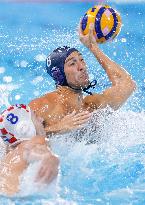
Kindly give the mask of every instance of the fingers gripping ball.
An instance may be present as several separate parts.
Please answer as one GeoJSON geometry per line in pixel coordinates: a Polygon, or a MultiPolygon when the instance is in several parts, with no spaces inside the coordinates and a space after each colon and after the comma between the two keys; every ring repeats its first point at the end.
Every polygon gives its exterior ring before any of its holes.
{"type": "Polygon", "coordinates": [[[99,43],[105,43],[106,41],[110,41],[114,39],[119,33],[120,32],[122,23],[121,22],[121,18],[118,12],[114,10],[114,9],[107,5],[103,6],[104,5],[98,5],[91,8],[89,9],[82,19],[82,31],[84,35],[87,35],[89,31],[90,23],[94,23],[94,29],[95,27],[94,33],[96,40],[99,43]]]}

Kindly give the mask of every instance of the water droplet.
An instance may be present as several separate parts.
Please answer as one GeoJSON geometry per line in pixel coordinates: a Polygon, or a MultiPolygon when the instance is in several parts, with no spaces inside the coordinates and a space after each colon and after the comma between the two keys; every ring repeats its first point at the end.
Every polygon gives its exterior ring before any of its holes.
{"type": "Polygon", "coordinates": [[[36,54],[35,60],[39,62],[46,61],[46,57],[47,59],[46,55],[42,54],[38,54],[37,56],[36,54]]]}
{"type": "Polygon", "coordinates": [[[123,42],[127,42],[127,39],[126,38],[122,38],[121,41],[121,42],[125,43],[123,42]]]}
{"type": "Polygon", "coordinates": [[[19,100],[21,98],[20,95],[16,95],[15,98],[17,100],[19,100]]]}
{"type": "Polygon", "coordinates": [[[1,74],[5,72],[5,68],[4,67],[0,67],[0,72],[1,74]]]}
{"type": "Polygon", "coordinates": [[[3,79],[4,82],[9,83],[12,81],[12,77],[10,76],[4,76],[3,79]]]}

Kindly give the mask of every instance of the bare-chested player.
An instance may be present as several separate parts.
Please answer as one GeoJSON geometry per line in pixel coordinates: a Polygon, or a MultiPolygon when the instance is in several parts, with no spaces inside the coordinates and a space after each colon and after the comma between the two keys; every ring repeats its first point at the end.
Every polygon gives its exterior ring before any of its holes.
{"type": "Polygon", "coordinates": [[[93,34],[94,27],[91,24],[89,34],[84,36],[80,29],[79,33],[80,41],[93,53],[97,60],[105,71],[108,77],[112,84],[112,86],[103,91],[104,92],[100,94],[96,93],[88,95],[85,98],[83,95],[83,91],[87,91],[92,85],[92,83],[90,83],[86,64],[80,52],[74,48],[66,47],[58,48],[51,53],[48,57],[46,61],[46,67],[48,74],[52,77],[56,84],[56,90],[41,97],[36,99],[32,100],[29,105],[38,115],[43,117],[45,121],[45,128],[48,133],[53,133],[63,131],[67,131],[80,126],[88,120],[90,116],[89,112],[108,106],[115,110],[119,108],[129,97],[135,89],[136,85],[129,74],[121,67],[117,63],[113,61],[102,52],[99,48],[96,42],[95,38],[93,34]]]}
{"type": "Polygon", "coordinates": [[[46,134],[42,123],[42,119],[36,116],[34,112],[30,110],[28,106],[22,104],[20,105],[11,106],[6,110],[4,111],[0,117],[0,136],[6,144],[8,146],[8,150],[6,154],[0,162],[0,193],[2,193],[11,196],[19,192],[19,177],[28,166],[29,164],[40,160],[40,167],[38,167],[38,173],[37,171],[36,181],[42,183],[50,183],[57,175],[59,162],[58,157],[53,154],[48,147],[45,140],[46,134]]]}

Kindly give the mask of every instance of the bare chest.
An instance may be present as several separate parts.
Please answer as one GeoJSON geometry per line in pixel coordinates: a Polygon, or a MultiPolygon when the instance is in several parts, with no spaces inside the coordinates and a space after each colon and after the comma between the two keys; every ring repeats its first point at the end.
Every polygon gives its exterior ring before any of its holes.
{"type": "Polygon", "coordinates": [[[46,109],[44,114],[43,112],[43,115],[41,115],[44,119],[47,125],[53,124],[58,122],[60,120],[65,116],[71,113],[75,110],[77,112],[82,112],[80,111],[84,110],[84,105],[82,101],[75,99],[67,98],[59,101],[55,104],[54,105],[52,109],[46,109]]]}

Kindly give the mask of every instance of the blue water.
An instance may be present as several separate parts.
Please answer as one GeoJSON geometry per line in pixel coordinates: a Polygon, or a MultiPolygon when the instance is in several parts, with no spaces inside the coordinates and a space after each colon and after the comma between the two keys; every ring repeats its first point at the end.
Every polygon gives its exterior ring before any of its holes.
{"type": "MultiPolygon", "coordinates": [[[[75,143],[65,139],[76,135],[81,136],[81,133],[74,133],[68,136],[60,136],[56,139],[52,139],[52,146],[54,150],[60,157],[61,162],[59,178],[57,186],[58,190],[53,189],[57,196],[51,196],[46,192],[33,192],[33,188],[30,187],[28,193],[24,194],[24,189],[17,197],[11,198],[1,196],[0,201],[0,205],[9,204],[102,204],[100,205],[133,204],[138,205],[145,204],[145,137],[145,73],[145,23],[145,4],[109,4],[117,9],[121,14],[123,24],[122,31],[114,42],[105,44],[100,46],[105,53],[128,71],[136,82],[138,87],[136,91],[122,108],[121,110],[108,117],[105,114],[97,113],[101,120],[96,130],[95,127],[96,124],[95,117],[92,123],[86,127],[87,131],[85,135],[87,142],[91,139],[98,138],[102,139],[100,143],[94,144],[86,145],[86,141],[75,143]]],[[[7,105],[17,103],[28,103],[33,99],[55,89],[55,85],[45,71],[45,57],[56,47],[65,45],[74,46],[81,51],[87,63],[90,75],[97,79],[98,83],[96,91],[100,92],[110,85],[107,77],[91,53],[79,42],[76,30],[80,17],[93,5],[92,3],[44,4],[12,4],[0,3],[0,10],[0,107],[2,111],[7,105]]],[[[26,176],[30,177],[33,173],[27,173],[26,176]]],[[[24,185],[25,190],[30,182],[24,185]]]]}

